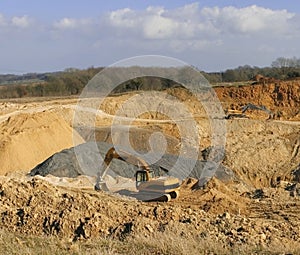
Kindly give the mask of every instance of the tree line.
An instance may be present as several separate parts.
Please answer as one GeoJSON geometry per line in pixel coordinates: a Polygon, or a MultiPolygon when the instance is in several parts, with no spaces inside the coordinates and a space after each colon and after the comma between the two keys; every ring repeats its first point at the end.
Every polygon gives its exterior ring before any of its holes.
{"type": "Polygon", "coordinates": [[[280,57],[273,61],[270,67],[262,67],[264,68],[248,65],[240,66],[234,69],[229,69],[223,72],[219,72],[205,73],[203,71],[203,75],[212,83],[230,82],[234,82],[249,81],[254,79],[256,75],[260,74],[264,76],[280,80],[286,80],[295,78],[300,76],[300,59],[295,57],[289,58],[280,57]]]}
{"type": "MultiPolygon", "coordinates": [[[[22,75],[0,75],[0,98],[44,97],[47,96],[66,96],[79,95],[87,83],[91,79],[104,68],[102,67],[92,67],[82,70],[72,68],[68,68],[61,72],[37,74],[34,73],[22,75]]],[[[280,80],[292,79],[300,76],[300,59],[296,58],[286,58],[280,57],[273,61],[270,67],[259,67],[246,65],[220,72],[201,72],[209,82],[213,84],[229,82],[240,82],[253,80],[255,76],[259,74],[268,77],[280,80]]],[[[121,93],[125,91],[142,90],[148,90],[152,89],[159,90],[170,87],[179,86],[172,81],[155,77],[145,77],[141,78],[136,78],[118,86],[113,93],[121,93]]]]}
{"type": "Polygon", "coordinates": [[[80,94],[82,90],[87,83],[91,79],[99,72],[104,68],[99,67],[99,68],[90,67],[90,68],[83,70],[69,68],[61,72],[50,73],[46,73],[38,76],[34,81],[32,78],[33,74],[27,75],[30,79],[21,79],[25,76],[23,76],[18,79],[12,76],[8,83],[2,82],[5,85],[0,86],[0,98],[11,98],[34,97],[59,96],[67,96],[76,95],[80,94]]]}

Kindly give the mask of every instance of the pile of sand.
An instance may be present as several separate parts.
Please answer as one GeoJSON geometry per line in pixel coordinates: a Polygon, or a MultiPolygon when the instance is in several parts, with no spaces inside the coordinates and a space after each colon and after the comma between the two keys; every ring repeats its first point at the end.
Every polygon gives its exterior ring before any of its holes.
{"type": "Polygon", "coordinates": [[[250,200],[244,196],[245,197],[241,196],[243,191],[247,190],[247,187],[239,185],[231,181],[222,181],[214,177],[206,183],[201,189],[197,188],[197,184],[198,180],[193,178],[188,178],[184,180],[181,186],[180,196],[178,202],[183,205],[188,205],[195,209],[200,208],[205,211],[215,214],[219,214],[223,212],[229,212],[235,214],[247,214],[249,204],[250,200]]]}
{"type": "Polygon", "coordinates": [[[54,113],[44,112],[38,112],[40,113],[22,114],[11,116],[7,120],[0,123],[0,163],[1,161],[0,172],[1,175],[16,171],[27,172],[53,154],[62,150],[84,142],[84,140],[75,132],[73,137],[73,130],[65,121],[65,120],[54,113]]]}

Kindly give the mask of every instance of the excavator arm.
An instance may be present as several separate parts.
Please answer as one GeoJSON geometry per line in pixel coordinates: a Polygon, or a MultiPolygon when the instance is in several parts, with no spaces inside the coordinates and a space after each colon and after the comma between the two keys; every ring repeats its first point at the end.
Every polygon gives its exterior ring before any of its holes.
{"type": "Polygon", "coordinates": [[[149,166],[144,160],[137,156],[124,151],[118,149],[118,151],[113,147],[108,150],[105,156],[100,170],[97,175],[97,179],[95,187],[96,190],[100,190],[109,191],[106,184],[104,180],[112,160],[114,159],[118,159],[139,167],[139,170],[135,173],[137,194],[135,196],[138,200],[145,201],[158,201],[167,202],[178,197],[179,195],[180,182],[178,178],[169,176],[156,177],[152,176],[153,172],[151,170],[149,166]]]}
{"type": "Polygon", "coordinates": [[[97,173],[97,177],[96,181],[95,190],[101,190],[108,191],[108,189],[106,184],[104,180],[104,178],[106,175],[110,164],[113,159],[118,159],[124,161],[142,168],[147,174],[147,180],[151,179],[150,178],[150,170],[151,172],[149,165],[142,159],[138,157],[132,155],[124,151],[120,150],[116,151],[115,147],[111,147],[106,154],[103,162],[99,172],[97,173]]]}

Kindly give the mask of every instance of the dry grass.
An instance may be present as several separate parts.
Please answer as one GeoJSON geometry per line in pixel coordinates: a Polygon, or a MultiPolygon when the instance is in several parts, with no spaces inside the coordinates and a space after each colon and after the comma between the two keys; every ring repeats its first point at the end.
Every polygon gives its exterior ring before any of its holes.
{"type": "Polygon", "coordinates": [[[140,234],[128,237],[123,241],[109,238],[98,239],[93,241],[87,240],[72,242],[65,239],[59,239],[56,237],[42,237],[17,234],[12,233],[6,230],[0,230],[0,254],[4,255],[9,254],[28,255],[43,254],[41,255],[82,254],[92,254],[96,255],[105,254],[164,254],[168,255],[187,254],[193,255],[204,254],[298,254],[296,248],[291,247],[290,251],[283,251],[278,247],[273,247],[271,251],[262,247],[252,247],[245,245],[230,247],[212,240],[212,239],[194,235],[189,232],[187,234],[187,228],[180,229],[177,225],[177,228],[167,227],[164,232],[155,232],[150,235],[140,234]]]}

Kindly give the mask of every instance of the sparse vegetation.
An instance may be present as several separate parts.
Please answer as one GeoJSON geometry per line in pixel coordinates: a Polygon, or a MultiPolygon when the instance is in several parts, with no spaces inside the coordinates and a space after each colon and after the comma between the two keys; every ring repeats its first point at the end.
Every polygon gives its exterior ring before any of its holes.
{"type": "Polygon", "coordinates": [[[222,244],[208,238],[204,238],[200,235],[196,235],[191,233],[182,233],[182,229],[169,229],[165,233],[157,232],[151,236],[139,235],[136,237],[129,237],[122,241],[111,238],[102,238],[90,240],[83,240],[75,242],[66,239],[62,239],[52,236],[41,236],[27,235],[12,233],[7,230],[0,230],[0,253],[3,255],[61,255],[66,254],[83,255],[87,254],[96,255],[104,254],[108,255],[117,254],[125,254],[150,255],[154,254],[175,255],[190,255],[213,254],[223,255],[228,254],[262,254],[266,255],[270,254],[298,254],[300,247],[291,247],[288,249],[280,247],[272,247],[272,249],[261,246],[257,247],[244,244],[230,248],[231,247],[224,247],[222,244]]]}

